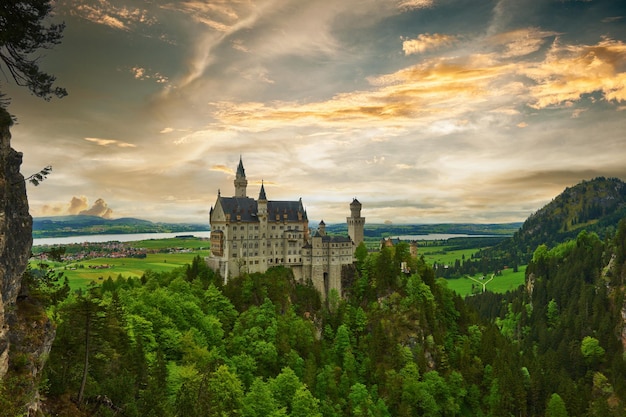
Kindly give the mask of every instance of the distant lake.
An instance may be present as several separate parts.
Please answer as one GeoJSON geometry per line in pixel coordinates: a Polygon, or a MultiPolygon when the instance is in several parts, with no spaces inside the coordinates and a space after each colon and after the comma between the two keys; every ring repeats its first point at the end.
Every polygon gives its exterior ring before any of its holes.
{"type": "Polygon", "coordinates": [[[465,234],[455,234],[435,233],[430,234],[416,235],[408,235],[394,236],[393,239],[399,239],[404,241],[417,240],[446,240],[452,238],[473,238],[496,237],[507,237],[507,235],[487,235],[465,234]]]}
{"type": "Polygon", "coordinates": [[[155,239],[161,239],[174,238],[177,236],[187,236],[191,235],[200,238],[210,238],[210,231],[196,231],[194,232],[160,233],[116,234],[90,235],[73,236],[50,238],[41,238],[33,239],[33,246],[50,245],[75,244],[88,242],[93,243],[100,243],[112,241],[126,242],[135,241],[155,239]]]}
{"type": "MultiPolygon", "coordinates": [[[[33,246],[73,244],[89,242],[92,243],[100,243],[112,241],[126,242],[155,239],[161,239],[174,238],[177,236],[186,236],[190,235],[200,238],[210,238],[210,231],[196,231],[194,232],[160,233],[117,234],[87,235],[47,238],[39,238],[33,239],[33,246]]],[[[413,240],[445,240],[458,237],[463,238],[500,237],[507,237],[502,235],[488,235],[458,234],[431,233],[433,234],[393,236],[394,239],[399,239],[408,241],[413,240]]]]}

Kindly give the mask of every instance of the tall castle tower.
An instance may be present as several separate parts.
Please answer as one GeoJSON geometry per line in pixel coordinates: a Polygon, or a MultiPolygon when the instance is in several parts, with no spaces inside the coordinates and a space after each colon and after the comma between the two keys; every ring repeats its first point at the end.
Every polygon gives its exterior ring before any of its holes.
{"type": "Polygon", "coordinates": [[[361,210],[362,206],[360,202],[359,202],[355,197],[350,205],[351,216],[347,218],[348,234],[354,243],[356,248],[364,239],[364,230],[365,218],[361,216],[361,210]]]}
{"type": "Polygon", "coordinates": [[[246,178],[245,171],[243,165],[241,155],[239,163],[237,168],[236,177],[234,181],[235,191],[235,197],[247,197],[246,190],[248,182],[246,178]]]}

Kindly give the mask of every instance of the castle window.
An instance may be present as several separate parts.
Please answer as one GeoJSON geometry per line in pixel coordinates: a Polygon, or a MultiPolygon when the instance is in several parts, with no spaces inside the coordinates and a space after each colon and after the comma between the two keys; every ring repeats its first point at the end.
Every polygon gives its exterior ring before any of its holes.
{"type": "Polygon", "coordinates": [[[244,230],[244,226],[242,226],[241,225],[240,230],[244,230]]]}

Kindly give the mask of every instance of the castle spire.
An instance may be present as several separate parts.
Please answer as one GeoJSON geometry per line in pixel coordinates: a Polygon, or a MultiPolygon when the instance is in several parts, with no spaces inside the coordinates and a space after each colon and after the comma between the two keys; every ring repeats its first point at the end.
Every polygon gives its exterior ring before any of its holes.
{"type": "Polygon", "coordinates": [[[262,179],[262,184],[258,199],[258,200],[262,200],[266,201],[267,200],[266,193],[264,188],[264,184],[262,179]]]}
{"type": "Polygon", "coordinates": [[[236,177],[239,178],[246,178],[245,171],[242,160],[242,156],[240,154],[240,160],[237,168],[236,177]]]}
{"type": "Polygon", "coordinates": [[[235,197],[247,197],[246,193],[246,189],[248,181],[247,181],[241,155],[240,156],[240,160],[237,169],[236,176],[234,181],[235,191],[235,197]]]}

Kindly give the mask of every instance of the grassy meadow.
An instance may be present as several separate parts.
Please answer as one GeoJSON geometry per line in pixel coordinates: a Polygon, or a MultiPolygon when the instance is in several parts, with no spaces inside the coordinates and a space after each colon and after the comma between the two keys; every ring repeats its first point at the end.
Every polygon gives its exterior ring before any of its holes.
{"type": "MultiPolygon", "coordinates": [[[[190,264],[195,256],[203,258],[209,255],[209,243],[206,239],[192,238],[171,238],[169,239],[156,239],[128,242],[127,245],[134,248],[141,248],[153,251],[163,251],[158,253],[148,253],[145,258],[112,258],[104,257],[64,263],[48,261],[45,262],[55,268],[57,272],[62,272],[68,279],[72,290],[86,287],[92,282],[99,284],[110,277],[115,279],[120,275],[126,278],[133,277],[141,277],[145,271],[150,270],[157,272],[166,272],[190,264]]],[[[36,267],[38,261],[31,261],[31,266],[36,267]]]]}
{"type": "MultiPolygon", "coordinates": [[[[144,258],[95,258],[82,261],[61,263],[47,261],[57,271],[62,272],[67,276],[72,289],[86,288],[92,281],[99,284],[110,277],[115,279],[120,275],[126,278],[133,277],[141,277],[145,271],[166,272],[190,264],[195,256],[199,256],[203,258],[209,255],[209,243],[206,239],[192,238],[172,238],[168,239],[157,239],[128,242],[127,245],[134,248],[142,248],[160,253],[150,253],[144,258]]],[[[418,256],[423,255],[427,264],[432,266],[434,262],[441,264],[453,264],[456,259],[469,258],[481,248],[474,248],[455,250],[452,245],[429,246],[424,245],[419,247],[418,256]]],[[[512,269],[503,270],[501,276],[495,277],[485,285],[486,290],[494,292],[504,292],[515,289],[524,282],[525,266],[520,266],[518,272],[514,273],[512,269]]],[[[490,276],[481,281],[480,274],[473,277],[447,278],[448,287],[462,296],[470,295],[472,291],[472,284],[479,286],[489,280],[490,276]]],[[[37,261],[31,261],[35,268],[37,261]]]]}
{"type": "Polygon", "coordinates": [[[167,253],[147,254],[146,258],[96,258],[78,262],[72,263],[57,267],[57,271],[63,271],[65,276],[67,276],[72,289],[85,288],[91,282],[100,283],[109,277],[114,279],[121,275],[126,278],[133,277],[141,277],[146,270],[151,270],[157,272],[166,272],[185,265],[190,264],[195,256],[203,257],[208,256],[209,250],[204,250],[187,253],[167,253]],[[109,265],[108,268],[96,269],[88,268],[91,266],[96,268],[104,265],[109,265]]]}
{"type": "MultiPolygon", "coordinates": [[[[471,277],[447,278],[448,287],[463,296],[472,294],[472,285],[481,287],[485,283],[485,289],[492,292],[501,293],[516,289],[517,287],[525,282],[525,274],[526,266],[520,266],[517,272],[513,272],[513,269],[506,269],[502,271],[502,275],[496,276],[490,282],[491,274],[481,280],[482,273],[471,277]]],[[[421,246],[418,251],[418,256],[423,255],[427,264],[431,266],[435,263],[451,265],[458,259],[469,259],[481,248],[457,249],[452,249],[453,245],[443,245],[441,246],[421,246]]]]}
{"type": "Polygon", "coordinates": [[[493,277],[490,281],[491,273],[481,280],[481,273],[472,277],[451,278],[447,279],[448,287],[462,296],[466,296],[472,294],[472,284],[475,287],[481,287],[485,282],[485,290],[497,293],[504,293],[511,290],[514,290],[525,282],[525,274],[526,266],[520,266],[517,272],[513,272],[513,269],[506,269],[502,271],[502,275],[493,277]]]}

